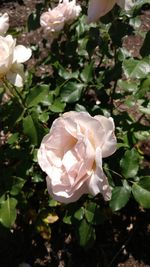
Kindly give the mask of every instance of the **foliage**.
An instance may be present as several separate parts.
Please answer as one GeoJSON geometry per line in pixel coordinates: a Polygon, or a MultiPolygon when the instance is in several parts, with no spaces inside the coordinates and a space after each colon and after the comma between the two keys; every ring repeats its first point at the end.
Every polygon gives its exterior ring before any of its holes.
{"type": "MultiPolygon", "coordinates": [[[[0,110],[1,117],[0,128],[5,140],[0,147],[0,167],[1,171],[0,182],[0,222],[3,227],[9,228],[17,227],[22,213],[24,223],[27,219],[44,239],[50,239],[52,232],[53,224],[58,224],[60,229],[64,223],[73,236],[75,228],[76,239],[81,246],[87,249],[93,245],[96,239],[96,228],[110,218],[112,212],[116,212],[125,206],[132,198],[145,209],[150,208],[150,176],[143,167],[143,156],[138,143],[149,136],[150,130],[149,118],[150,112],[149,100],[150,78],[149,32],[141,32],[143,39],[139,57],[135,58],[123,45],[123,39],[128,35],[137,34],[140,21],[140,10],[144,6],[140,3],[127,13],[116,7],[98,23],[87,24],[84,12],[75,22],[65,28],[53,42],[45,58],[37,62],[37,66],[50,67],[51,75],[46,72],[39,77],[34,69],[26,71],[26,80],[23,88],[16,88],[5,82],[1,85],[0,92],[1,101],[0,110]],[[65,205],[57,202],[50,198],[46,189],[45,176],[41,171],[37,163],[36,154],[43,136],[48,132],[54,119],[67,110],[87,111],[92,115],[100,114],[113,117],[116,127],[116,134],[118,141],[118,150],[111,158],[103,160],[103,165],[112,189],[112,198],[109,203],[105,203],[100,195],[94,198],[89,195],[83,197],[75,203],[65,205]],[[5,93],[9,96],[9,101],[4,101],[5,93]]],[[[39,16],[44,7],[41,3],[35,13],[30,15],[28,22],[28,30],[35,30],[39,25],[39,16]]],[[[38,45],[33,50],[33,56],[36,60],[37,51],[39,54],[38,45]]],[[[43,38],[43,42],[47,48],[50,41],[43,38]]]]}

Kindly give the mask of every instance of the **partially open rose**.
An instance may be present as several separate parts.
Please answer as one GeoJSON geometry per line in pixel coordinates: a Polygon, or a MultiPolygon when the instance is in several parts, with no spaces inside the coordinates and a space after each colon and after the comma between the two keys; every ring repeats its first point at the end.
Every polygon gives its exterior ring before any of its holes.
{"type": "Polygon", "coordinates": [[[52,32],[57,32],[63,29],[64,25],[64,17],[60,10],[57,8],[53,8],[55,9],[50,9],[46,12],[42,13],[42,14],[40,18],[40,25],[46,30],[52,32]]]}
{"type": "Polygon", "coordinates": [[[53,32],[57,32],[62,30],[64,26],[65,23],[69,23],[76,19],[79,15],[81,10],[81,7],[78,5],[76,5],[76,0],[68,1],[70,0],[60,0],[58,5],[54,8],[52,9],[48,8],[50,9],[48,11],[41,14],[40,20],[40,24],[46,31],[53,32]]]}
{"type": "Polygon", "coordinates": [[[99,115],[92,117],[86,112],[77,112],[71,111],[66,113],[65,113],[54,121],[51,128],[50,133],[45,136],[42,141],[37,155],[39,164],[41,168],[47,175],[47,185],[50,195],[55,199],[61,202],[67,203],[76,201],[84,194],[89,193],[94,196],[101,192],[105,200],[109,200],[111,197],[111,191],[106,177],[102,168],[102,158],[112,155],[116,149],[116,139],[114,133],[114,123],[112,118],[107,118],[103,116],[99,115]]]}
{"type": "Polygon", "coordinates": [[[5,37],[0,36],[0,80],[5,78],[9,81],[16,86],[20,87],[23,86],[24,74],[23,65],[20,63],[23,63],[28,60],[31,56],[31,49],[29,48],[27,48],[22,45],[17,45],[16,47],[16,40],[10,35],[8,35],[5,37]]]}
{"type": "Polygon", "coordinates": [[[91,0],[89,1],[88,12],[88,22],[94,22],[98,20],[98,19],[106,14],[112,9],[115,4],[118,4],[120,7],[125,9],[126,10],[130,9],[133,5],[134,4],[134,0],[91,0]]]}
{"type": "Polygon", "coordinates": [[[59,8],[60,8],[63,15],[65,19],[65,23],[69,23],[76,19],[79,15],[81,11],[81,7],[80,5],[76,5],[76,0],[68,1],[70,0],[61,0],[58,6],[56,7],[59,8]]]}

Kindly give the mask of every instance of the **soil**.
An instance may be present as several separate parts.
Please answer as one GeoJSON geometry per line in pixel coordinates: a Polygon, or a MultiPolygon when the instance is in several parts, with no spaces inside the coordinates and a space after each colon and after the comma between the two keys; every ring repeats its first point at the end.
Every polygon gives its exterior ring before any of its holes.
{"type": "MultiPolygon", "coordinates": [[[[86,251],[77,246],[72,234],[68,232],[67,227],[64,226],[64,232],[59,236],[54,227],[50,242],[34,235],[32,227],[28,224],[24,229],[17,228],[7,234],[7,243],[3,234],[3,230],[0,229],[0,267],[18,267],[18,263],[25,262],[34,267],[40,267],[44,266],[49,267],[73,267],[77,266],[82,267],[150,267],[150,212],[141,209],[131,200],[127,206],[119,212],[113,215],[111,219],[104,225],[97,227],[97,238],[95,246],[91,249],[86,251]]],[[[10,17],[10,23],[12,30],[15,26],[18,31],[17,41],[19,43],[28,45],[37,43],[41,45],[40,40],[40,35],[35,32],[26,33],[24,30],[27,18],[34,9],[36,4],[42,2],[37,0],[17,0],[19,1],[0,0],[0,12],[7,12],[10,17]]],[[[139,34],[135,36],[129,36],[124,39],[124,45],[131,52],[134,57],[139,57],[139,50],[143,41],[140,30],[147,32],[150,28],[150,10],[147,9],[142,11],[141,17],[142,23],[139,30],[139,34]]],[[[140,147],[145,158],[145,168],[149,171],[150,163],[150,138],[145,143],[141,143],[140,147]]],[[[31,59],[28,64],[32,68],[35,63],[34,59],[31,59]]],[[[38,69],[37,72],[40,76],[45,69],[38,69]]]]}

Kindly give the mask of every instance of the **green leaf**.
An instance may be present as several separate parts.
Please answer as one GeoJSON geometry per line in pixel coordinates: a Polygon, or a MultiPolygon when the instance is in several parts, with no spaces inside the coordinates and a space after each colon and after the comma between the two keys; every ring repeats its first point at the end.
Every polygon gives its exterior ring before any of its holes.
{"type": "Polygon", "coordinates": [[[133,93],[131,92],[135,93],[137,91],[138,87],[137,88],[137,83],[132,81],[126,80],[119,80],[117,84],[120,88],[126,92],[133,93]]]}
{"type": "Polygon", "coordinates": [[[74,217],[75,219],[79,220],[79,221],[83,219],[84,215],[84,207],[81,207],[81,208],[76,211],[75,210],[74,217]]]}
{"type": "Polygon", "coordinates": [[[36,86],[34,87],[30,90],[28,95],[26,99],[26,103],[28,107],[36,106],[38,104],[47,99],[47,96],[49,92],[49,85],[44,84],[42,85],[36,86]]]}
{"type": "Polygon", "coordinates": [[[135,78],[139,79],[144,78],[150,73],[150,58],[148,57],[146,57],[141,60],[133,59],[132,58],[124,60],[123,65],[124,74],[125,74],[127,78],[135,78]]]}
{"type": "Polygon", "coordinates": [[[17,200],[13,198],[11,198],[8,196],[6,200],[1,203],[0,208],[0,221],[5,227],[10,228],[14,223],[16,219],[17,214],[16,211],[17,200]]]}
{"type": "Polygon", "coordinates": [[[13,133],[15,134],[11,134],[8,139],[7,142],[8,144],[12,145],[18,142],[19,137],[19,133],[13,133]]]}
{"type": "Polygon", "coordinates": [[[88,248],[92,247],[93,244],[96,238],[95,231],[94,227],[90,224],[84,219],[80,222],[80,224],[78,228],[78,238],[80,246],[85,247],[83,248],[88,248]]]}
{"type": "Polygon", "coordinates": [[[122,172],[122,173],[125,178],[130,178],[135,177],[139,169],[139,160],[140,158],[138,152],[134,148],[131,150],[127,150],[124,155],[124,156],[120,161],[120,165],[122,172]]]}
{"type": "Polygon", "coordinates": [[[120,210],[122,208],[126,205],[130,197],[131,193],[131,188],[126,186],[117,186],[113,189],[112,193],[112,197],[109,203],[110,204],[110,208],[114,211],[120,210]]]}
{"type": "Polygon", "coordinates": [[[83,84],[81,84],[74,82],[69,82],[65,84],[61,90],[61,95],[62,101],[63,101],[67,103],[72,103],[76,102],[80,99],[82,90],[83,88],[83,84]]]}
{"type": "Polygon", "coordinates": [[[81,78],[83,82],[87,83],[91,81],[93,77],[93,62],[91,62],[91,63],[86,65],[82,71],[80,75],[81,78]]]}
{"type": "Polygon", "coordinates": [[[150,176],[142,176],[141,178],[140,176],[140,181],[138,183],[141,187],[149,191],[150,191],[150,176]]]}
{"type": "Polygon", "coordinates": [[[17,195],[18,195],[25,183],[25,180],[19,177],[12,177],[13,181],[13,183],[11,187],[10,194],[14,196],[17,195]]]}
{"type": "Polygon", "coordinates": [[[63,69],[63,66],[59,64],[59,74],[62,78],[66,80],[69,79],[74,78],[78,78],[79,74],[79,71],[78,70],[74,72],[69,71],[71,72],[67,71],[64,67],[63,69]]]}
{"type": "Polygon", "coordinates": [[[43,112],[43,113],[39,115],[39,120],[44,123],[46,123],[48,121],[49,117],[49,113],[47,112],[43,112]]]}
{"type": "Polygon", "coordinates": [[[129,23],[132,27],[137,28],[139,28],[141,24],[141,20],[140,17],[136,16],[136,17],[131,18],[129,23]]]}
{"type": "Polygon", "coordinates": [[[93,222],[95,214],[96,207],[96,203],[91,202],[87,204],[89,205],[86,206],[85,212],[85,216],[88,222],[91,223],[93,222]]]}
{"type": "Polygon", "coordinates": [[[93,202],[89,202],[89,204],[88,202],[85,208],[85,217],[89,223],[91,223],[93,225],[98,225],[104,223],[104,222],[106,219],[106,215],[103,209],[97,204],[93,202]]]}
{"type": "Polygon", "coordinates": [[[144,188],[144,186],[143,188],[141,183],[141,185],[137,183],[134,183],[132,187],[132,192],[134,197],[139,204],[144,208],[150,208],[150,192],[149,190],[144,188]]]}
{"type": "Polygon", "coordinates": [[[36,123],[33,119],[31,115],[29,115],[23,119],[23,128],[24,134],[26,134],[30,139],[33,144],[37,145],[38,141],[38,134],[37,130],[36,123]]]}
{"type": "Polygon", "coordinates": [[[57,113],[63,112],[65,108],[66,104],[60,101],[62,100],[59,98],[57,98],[53,103],[53,104],[49,106],[49,108],[52,112],[57,113]]]}
{"type": "Polygon", "coordinates": [[[145,114],[150,115],[150,103],[148,103],[147,107],[140,106],[139,109],[139,111],[145,114]]]}
{"type": "Polygon", "coordinates": [[[140,100],[140,98],[144,98],[147,93],[150,92],[150,75],[149,75],[145,78],[147,79],[142,80],[140,84],[140,87],[137,93],[137,96],[140,100]]]}

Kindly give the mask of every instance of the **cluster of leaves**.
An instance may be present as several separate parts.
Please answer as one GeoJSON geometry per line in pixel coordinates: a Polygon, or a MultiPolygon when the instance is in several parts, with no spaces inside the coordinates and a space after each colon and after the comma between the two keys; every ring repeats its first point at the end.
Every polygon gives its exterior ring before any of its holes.
{"type": "MultiPolygon", "coordinates": [[[[5,83],[0,89],[1,103],[0,107],[1,121],[1,137],[0,156],[1,160],[0,165],[1,172],[0,181],[0,221],[1,225],[8,228],[15,227],[20,223],[20,215],[23,222],[32,224],[36,231],[40,233],[43,238],[50,239],[52,226],[57,222],[60,227],[65,224],[75,227],[76,237],[80,245],[87,248],[93,245],[96,238],[95,228],[111,216],[112,211],[115,212],[124,207],[131,198],[138,202],[144,208],[150,208],[150,176],[142,166],[143,156],[138,145],[140,141],[148,138],[150,131],[149,117],[150,113],[149,99],[150,79],[150,61],[149,52],[150,32],[139,31],[140,21],[140,11],[146,1],[142,2],[129,12],[125,12],[116,7],[97,24],[87,24],[84,13],[71,25],[65,27],[63,32],[53,42],[47,56],[35,65],[50,69],[51,74],[45,72],[40,77],[36,75],[35,69],[26,72],[26,80],[24,88],[20,89],[5,83]],[[118,141],[118,151],[110,158],[103,161],[104,169],[109,179],[109,183],[112,188],[112,200],[106,204],[99,195],[94,198],[90,196],[83,196],[78,202],[67,205],[63,205],[51,199],[47,192],[45,181],[45,176],[41,171],[37,163],[36,153],[43,136],[48,132],[52,122],[59,114],[69,110],[87,111],[92,115],[100,114],[113,117],[116,125],[116,134],[118,141]],[[123,45],[123,38],[132,34],[141,34],[143,41],[138,59],[134,57],[123,45]],[[5,93],[10,100],[4,101],[5,93]]],[[[35,30],[39,25],[39,19],[40,13],[45,7],[40,3],[35,13],[30,15],[28,22],[28,30],[35,30]]],[[[33,56],[36,60],[36,54],[40,58],[39,49],[37,45],[33,47],[33,56]]],[[[48,46],[49,40],[43,39],[44,47],[48,46]]]]}

